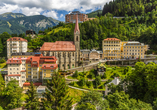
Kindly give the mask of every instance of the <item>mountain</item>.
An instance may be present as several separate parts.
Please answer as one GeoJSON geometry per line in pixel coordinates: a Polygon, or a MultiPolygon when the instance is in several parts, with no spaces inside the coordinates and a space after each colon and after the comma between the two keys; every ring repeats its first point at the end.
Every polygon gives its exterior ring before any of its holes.
{"type": "Polygon", "coordinates": [[[38,30],[42,30],[42,31],[48,28],[48,27],[52,27],[57,25],[60,21],[56,20],[52,18],[41,15],[30,16],[26,16],[22,14],[18,13],[6,13],[1,15],[0,16],[0,33],[7,32],[10,34],[17,33],[15,34],[25,33],[27,29],[28,30],[32,29],[33,30],[37,33],[40,31],[38,30]]]}
{"type": "Polygon", "coordinates": [[[92,12],[87,14],[88,16],[88,18],[95,18],[98,14],[99,12],[100,16],[102,14],[102,10],[96,10],[98,11],[94,11],[92,12]]]}
{"type": "Polygon", "coordinates": [[[6,20],[13,19],[14,18],[25,17],[25,15],[21,13],[17,13],[7,12],[9,13],[5,13],[0,15],[0,20],[6,20]]]}

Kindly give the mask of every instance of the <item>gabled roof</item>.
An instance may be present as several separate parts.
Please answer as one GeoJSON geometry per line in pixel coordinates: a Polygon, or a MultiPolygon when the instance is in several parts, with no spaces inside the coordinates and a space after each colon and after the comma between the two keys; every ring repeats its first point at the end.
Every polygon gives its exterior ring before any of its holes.
{"type": "MultiPolygon", "coordinates": [[[[22,85],[25,86],[30,86],[30,82],[26,82],[22,85]]],[[[34,86],[39,86],[43,84],[39,82],[40,83],[34,83],[33,82],[34,86]]]]}
{"type": "Polygon", "coordinates": [[[78,31],[80,33],[78,21],[78,15],[76,15],[76,22],[74,32],[75,33],[78,31]]]}
{"type": "Polygon", "coordinates": [[[114,38],[106,38],[108,39],[104,39],[104,41],[120,41],[120,39],[114,38]]]}
{"type": "Polygon", "coordinates": [[[11,58],[7,60],[6,64],[21,64],[22,62],[21,58],[11,58]]]}
{"type": "Polygon", "coordinates": [[[41,48],[40,51],[75,51],[75,46],[73,41],[57,41],[53,43],[51,42],[45,42],[41,48]]]}
{"type": "Polygon", "coordinates": [[[42,67],[42,69],[47,69],[54,70],[58,68],[58,65],[56,64],[43,64],[42,67]]]}
{"type": "Polygon", "coordinates": [[[6,41],[22,41],[29,42],[27,40],[20,37],[13,37],[11,38],[10,38],[6,41]]]}

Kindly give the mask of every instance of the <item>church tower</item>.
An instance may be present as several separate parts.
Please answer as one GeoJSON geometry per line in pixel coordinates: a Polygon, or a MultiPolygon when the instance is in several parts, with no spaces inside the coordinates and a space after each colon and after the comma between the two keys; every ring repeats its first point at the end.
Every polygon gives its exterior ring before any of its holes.
{"type": "Polygon", "coordinates": [[[76,64],[77,67],[80,60],[80,33],[78,21],[78,15],[76,15],[75,29],[74,32],[74,41],[76,52],[76,56],[75,58],[76,64]]]}

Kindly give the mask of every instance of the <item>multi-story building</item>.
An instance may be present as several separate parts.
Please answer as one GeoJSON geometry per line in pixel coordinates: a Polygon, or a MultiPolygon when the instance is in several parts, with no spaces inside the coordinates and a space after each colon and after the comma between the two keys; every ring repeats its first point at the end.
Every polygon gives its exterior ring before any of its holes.
{"type": "Polygon", "coordinates": [[[135,59],[141,57],[139,58],[144,58],[144,55],[145,53],[148,49],[148,45],[144,45],[144,44],[137,41],[123,41],[123,42],[120,40],[116,38],[106,38],[108,39],[104,39],[102,42],[103,55],[103,59],[124,59],[122,58],[127,59],[135,59]]]}
{"type": "Polygon", "coordinates": [[[28,81],[30,81],[37,82],[35,81],[43,82],[44,79],[49,79],[55,71],[57,71],[58,68],[57,61],[56,57],[52,56],[44,56],[40,53],[36,53],[35,56],[34,56],[27,58],[26,63],[26,77],[28,81]]]}
{"type": "Polygon", "coordinates": [[[35,54],[35,52],[27,52],[23,53],[25,52],[22,52],[18,53],[12,53],[11,56],[13,58],[27,58],[31,56],[34,56],[35,54]]]}
{"type": "Polygon", "coordinates": [[[78,66],[80,62],[80,32],[78,22],[78,18],[76,14],[76,22],[74,32],[74,41],[63,41],[49,42],[45,42],[41,48],[40,51],[45,56],[54,56],[58,59],[58,63],[57,63],[60,70],[63,70],[73,68],[78,66]]]}
{"type": "Polygon", "coordinates": [[[23,52],[27,52],[27,40],[19,37],[11,37],[13,38],[9,38],[7,41],[7,57],[10,58],[11,58],[11,54],[14,53],[23,52]]]}
{"type": "Polygon", "coordinates": [[[87,21],[88,15],[80,13],[79,11],[74,11],[69,14],[65,15],[65,23],[75,23],[77,16],[78,14],[78,22],[81,23],[85,21],[86,19],[87,21]]]}
{"type": "Polygon", "coordinates": [[[104,39],[102,42],[103,55],[103,59],[120,59],[121,57],[121,41],[119,39],[115,38],[106,38],[108,39],[104,39]]]}
{"type": "Polygon", "coordinates": [[[142,43],[141,43],[137,41],[130,41],[126,43],[123,45],[122,54],[122,56],[120,57],[124,58],[135,59],[141,57],[139,58],[144,58],[145,51],[147,51],[147,46],[142,43]]]}
{"type": "Polygon", "coordinates": [[[22,84],[26,82],[26,68],[25,61],[26,63],[26,58],[11,58],[7,60],[7,63],[8,75],[5,76],[5,79],[6,83],[12,79],[16,79],[19,83],[20,88],[21,87],[24,85],[22,84]]]}

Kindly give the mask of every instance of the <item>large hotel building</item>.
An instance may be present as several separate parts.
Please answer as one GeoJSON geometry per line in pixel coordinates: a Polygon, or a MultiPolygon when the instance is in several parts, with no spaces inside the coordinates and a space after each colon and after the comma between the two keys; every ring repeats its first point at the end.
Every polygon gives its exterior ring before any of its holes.
{"type": "Polygon", "coordinates": [[[78,22],[81,23],[86,21],[96,19],[94,18],[88,18],[88,15],[81,13],[78,11],[74,11],[70,13],[65,15],[65,23],[75,23],[76,21],[77,15],[78,17],[78,22]]]}
{"type": "Polygon", "coordinates": [[[13,37],[7,40],[7,58],[11,58],[11,54],[13,53],[26,52],[27,52],[27,40],[19,37],[13,37]]]}
{"type": "Polygon", "coordinates": [[[145,53],[148,49],[148,45],[144,45],[144,44],[137,41],[121,41],[120,39],[114,38],[106,38],[108,39],[104,39],[102,42],[103,55],[103,59],[135,59],[141,57],[139,58],[144,58],[144,55],[145,53]]]}

